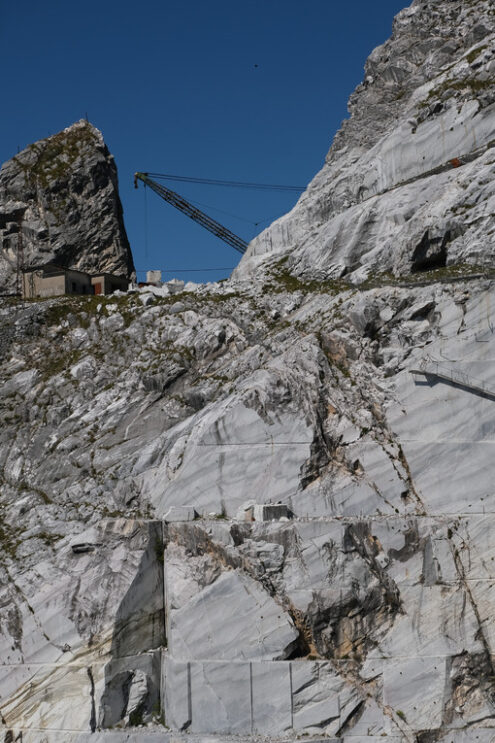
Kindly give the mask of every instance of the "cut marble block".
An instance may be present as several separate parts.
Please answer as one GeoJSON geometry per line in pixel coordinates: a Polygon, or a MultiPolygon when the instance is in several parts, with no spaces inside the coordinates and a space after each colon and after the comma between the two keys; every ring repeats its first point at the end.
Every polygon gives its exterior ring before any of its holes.
{"type": "Polygon", "coordinates": [[[176,661],[164,650],[162,657],[161,705],[166,726],[174,730],[187,730],[190,726],[192,717],[191,700],[191,676],[190,663],[182,661],[176,661]]]}
{"type": "Polygon", "coordinates": [[[291,662],[292,678],[293,719],[293,729],[300,731],[319,729],[335,720],[340,721],[340,693],[345,687],[345,682],[331,669],[330,664],[311,662],[291,662]]]}
{"type": "Polygon", "coordinates": [[[431,657],[429,658],[406,658],[399,660],[386,661],[384,668],[384,703],[395,711],[412,729],[417,731],[424,730],[438,729],[442,724],[444,695],[446,687],[447,674],[446,661],[445,657],[431,657]]]}
{"type": "MultiPolygon", "coordinates": [[[[7,594],[0,588],[0,665],[27,663],[66,663],[77,656],[79,649],[89,643],[97,661],[110,651],[113,656],[131,655],[161,646],[164,642],[163,565],[158,558],[162,549],[162,522],[118,519],[104,521],[91,531],[93,542],[98,544],[93,551],[75,554],[71,547],[73,539],[61,543],[53,561],[42,560],[32,569],[20,572],[16,580],[17,591],[7,594]]],[[[80,536],[77,541],[86,541],[80,536]]]]}
{"type": "Polygon", "coordinates": [[[286,504],[270,504],[262,505],[256,504],[253,508],[253,516],[255,521],[263,521],[278,520],[282,518],[289,518],[290,512],[286,504]]]}
{"type": "Polygon", "coordinates": [[[169,626],[169,648],[175,659],[203,659],[274,659],[286,657],[290,653],[293,643],[298,639],[298,633],[289,616],[260,585],[250,577],[235,571],[226,571],[214,582],[198,593],[180,609],[170,611],[169,626]],[[221,631],[214,630],[220,626],[221,631]]]}
{"type": "Polygon", "coordinates": [[[250,690],[250,663],[239,663],[219,662],[217,663],[194,663],[190,665],[191,703],[192,716],[190,729],[194,732],[223,734],[228,733],[239,734],[251,732],[252,726],[252,720],[250,690]]]}
{"type": "Polygon", "coordinates": [[[143,489],[148,492],[158,515],[166,514],[170,507],[184,504],[184,493],[200,515],[224,513],[233,517],[242,504],[255,498],[275,502],[293,494],[300,469],[309,456],[313,434],[312,427],[296,411],[279,407],[275,416],[267,422],[253,408],[247,407],[241,396],[255,393],[260,384],[270,388],[278,383],[278,376],[272,371],[255,372],[244,381],[236,394],[230,396],[215,407],[207,408],[197,414],[189,424],[190,434],[181,457],[180,477],[171,479],[166,459],[154,472],[143,475],[143,489]]]}
{"type": "Polygon", "coordinates": [[[491,467],[495,451],[495,442],[443,441],[431,441],[426,443],[404,440],[402,444],[415,484],[431,515],[444,514],[456,515],[463,514],[486,514],[495,512],[494,486],[491,467]],[[441,461],[441,474],[438,466],[441,461]]]}
{"type": "Polygon", "coordinates": [[[290,730],[293,726],[291,695],[291,663],[252,663],[250,668],[251,674],[252,706],[252,730],[266,735],[278,734],[282,731],[290,730]]]}
{"type": "Polygon", "coordinates": [[[328,662],[282,661],[253,662],[191,661],[177,661],[165,653],[163,659],[163,684],[164,714],[167,725],[174,729],[197,733],[242,734],[251,733],[279,736],[286,733],[317,734],[323,731],[328,735],[335,735],[343,723],[363,702],[363,696],[344,680],[328,662]]]}

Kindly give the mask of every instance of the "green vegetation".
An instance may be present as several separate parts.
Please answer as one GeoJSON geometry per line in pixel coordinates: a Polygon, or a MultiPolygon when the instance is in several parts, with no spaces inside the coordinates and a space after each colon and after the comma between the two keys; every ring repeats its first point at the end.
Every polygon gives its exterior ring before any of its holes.
{"type": "Polygon", "coordinates": [[[472,51],[468,54],[466,56],[466,60],[471,64],[477,59],[479,55],[489,47],[485,44],[472,51]]]}
{"type": "Polygon", "coordinates": [[[17,487],[20,494],[24,491],[31,493],[36,493],[42,500],[45,505],[51,504],[53,502],[46,492],[35,486],[32,486],[24,480],[19,482],[17,487]]]}
{"type": "Polygon", "coordinates": [[[18,532],[14,530],[11,526],[7,524],[3,518],[0,518],[0,561],[5,554],[12,559],[15,559],[17,548],[22,540],[18,532]]]}
{"type": "Polygon", "coordinates": [[[486,80],[482,80],[473,77],[460,80],[452,78],[446,80],[430,91],[426,99],[420,103],[420,107],[425,107],[430,105],[433,100],[441,98],[447,91],[470,92],[475,95],[481,91],[491,88],[493,84],[492,81],[486,80]]]}
{"type": "Polygon", "coordinates": [[[77,349],[62,353],[58,348],[53,348],[37,362],[37,366],[44,381],[63,372],[68,370],[72,366],[81,358],[83,352],[77,349]]]}
{"type": "Polygon", "coordinates": [[[494,276],[495,267],[492,269],[486,266],[463,264],[456,264],[454,265],[441,267],[425,271],[416,272],[406,276],[402,276],[397,280],[402,284],[413,285],[417,283],[441,281],[447,281],[450,279],[460,278],[464,276],[468,277],[472,275],[483,274],[487,276],[494,276]]]}
{"type": "Polygon", "coordinates": [[[98,140],[92,128],[88,125],[62,132],[38,143],[31,144],[26,151],[31,155],[34,151],[36,158],[33,164],[30,160],[26,162],[19,155],[12,159],[24,173],[27,181],[33,185],[39,184],[44,188],[48,187],[53,181],[67,179],[76,161],[87,147],[94,147],[98,140]]]}
{"type": "Polygon", "coordinates": [[[77,169],[77,160],[90,148],[94,148],[98,142],[97,137],[91,126],[89,124],[67,131],[63,131],[40,142],[29,145],[26,152],[14,157],[13,160],[24,174],[26,185],[32,189],[42,188],[49,194],[49,209],[60,222],[64,221],[68,203],[71,198],[69,181],[71,174],[77,169]],[[57,192],[51,192],[50,187],[57,181],[57,192]]]}
{"type": "Polygon", "coordinates": [[[421,285],[425,283],[446,282],[453,280],[482,274],[488,278],[495,277],[495,265],[493,268],[486,266],[466,264],[454,264],[456,265],[445,266],[423,271],[417,271],[413,273],[396,276],[389,272],[385,272],[377,274],[371,274],[368,279],[356,288],[360,291],[365,291],[386,286],[395,287],[421,285]]]}
{"type": "Polygon", "coordinates": [[[350,285],[342,279],[335,280],[329,279],[323,281],[313,280],[305,280],[291,274],[286,265],[290,256],[285,256],[274,264],[269,273],[269,278],[267,282],[264,286],[264,291],[270,293],[290,293],[301,292],[304,294],[316,293],[323,294],[337,294],[343,291],[349,290],[350,285]]]}
{"type": "Polygon", "coordinates": [[[77,318],[81,327],[88,327],[92,316],[97,317],[108,316],[108,312],[106,308],[106,304],[119,304],[123,299],[127,306],[130,298],[126,296],[117,298],[112,295],[99,295],[95,296],[75,295],[67,295],[60,298],[38,298],[24,301],[40,303],[44,302],[49,303],[49,307],[45,310],[44,315],[45,324],[50,325],[58,325],[67,320],[70,315],[75,315],[77,318]],[[100,306],[99,312],[96,310],[100,306]]]}
{"type": "Polygon", "coordinates": [[[41,539],[46,545],[51,547],[63,538],[61,535],[54,534],[44,531],[37,534],[37,537],[41,539]]]}
{"type": "Polygon", "coordinates": [[[142,725],[143,721],[143,717],[144,709],[140,706],[131,712],[129,716],[129,725],[132,727],[142,725]]]}

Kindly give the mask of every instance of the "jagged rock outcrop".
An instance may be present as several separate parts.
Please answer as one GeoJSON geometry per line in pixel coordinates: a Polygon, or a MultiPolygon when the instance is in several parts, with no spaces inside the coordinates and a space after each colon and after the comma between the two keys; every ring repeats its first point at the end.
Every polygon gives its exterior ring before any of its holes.
{"type": "MultiPolygon", "coordinates": [[[[28,304],[5,299],[0,302],[0,494],[0,729],[6,743],[106,743],[215,740],[260,741],[308,736],[343,743],[492,743],[495,736],[495,501],[493,478],[495,387],[495,277],[490,270],[494,247],[485,239],[495,228],[487,181],[495,151],[487,142],[483,152],[470,148],[468,162],[344,205],[336,178],[320,190],[335,201],[319,234],[306,233],[312,186],[293,213],[264,235],[275,235],[284,223],[301,235],[301,245],[245,258],[232,280],[159,296],[160,291],[103,297],[67,297],[28,304]],[[449,220],[446,204],[453,192],[465,213],[480,209],[465,235],[465,254],[430,224],[409,247],[415,211],[449,220]],[[336,257],[322,236],[338,219],[354,223],[357,243],[342,229],[342,256],[346,261],[358,244],[375,252],[346,278],[333,278],[336,257]],[[388,253],[373,238],[394,224],[394,250],[388,253]],[[258,504],[279,502],[279,519],[264,521],[258,504]],[[369,233],[361,232],[371,200],[378,204],[369,233]]],[[[400,15],[391,42],[373,54],[368,68],[382,91],[375,130],[360,134],[360,107],[338,138],[325,173],[343,163],[345,142],[362,158],[341,175],[348,185],[365,172],[362,159],[390,144],[407,96],[390,106],[384,91],[399,80],[412,99],[450,60],[456,73],[463,69],[459,54],[489,70],[493,12],[488,2],[418,1],[400,15]],[[385,47],[393,64],[379,61],[385,47]]],[[[472,121],[477,133],[491,105],[484,97],[472,121]]],[[[431,113],[430,147],[434,152],[439,111],[431,113]]]]}
{"type": "Polygon", "coordinates": [[[240,277],[250,272],[271,253],[278,257],[288,256],[291,272],[310,278],[347,276],[356,283],[379,271],[393,271],[397,276],[441,265],[467,264],[491,265],[493,258],[491,216],[495,208],[493,147],[495,142],[495,11],[491,0],[417,0],[396,16],[392,38],[369,55],[364,81],[350,98],[349,109],[351,116],[336,136],[325,163],[293,210],[270,226],[254,240],[236,273],[240,277]]]}
{"type": "Polygon", "coordinates": [[[135,269],[123,221],[122,208],[118,193],[117,172],[114,160],[103,140],[101,132],[86,121],[81,120],[59,133],[31,145],[4,164],[0,170],[0,293],[14,293],[20,228],[22,235],[25,268],[53,261],[61,265],[93,273],[107,272],[127,276],[135,269]]]}

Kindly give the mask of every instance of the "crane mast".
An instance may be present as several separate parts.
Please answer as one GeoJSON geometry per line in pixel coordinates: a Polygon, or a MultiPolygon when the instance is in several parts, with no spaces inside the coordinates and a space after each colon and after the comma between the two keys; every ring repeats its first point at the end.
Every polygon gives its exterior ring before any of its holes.
{"type": "Polygon", "coordinates": [[[170,204],[242,254],[246,251],[248,244],[245,240],[236,235],[227,228],[194,206],[184,198],[174,191],[158,183],[150,178],[147,173],[135,172],[134,181],[135,188],[138,188],[138,179],[149,187],[163,199],[170,204]]]}

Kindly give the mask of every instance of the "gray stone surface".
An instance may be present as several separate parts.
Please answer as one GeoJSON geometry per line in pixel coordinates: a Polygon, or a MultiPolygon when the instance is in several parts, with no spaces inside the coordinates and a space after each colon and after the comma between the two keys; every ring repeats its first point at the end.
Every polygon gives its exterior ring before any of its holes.
{"type": "Polygon", "coordinates": [[[261,733],[265,735],[278,735],[293,728],[293,719],[291,663],[272,663],[250,663],[250,678],[251,682],[250,695],[252,707],[251,715],[252,719],[252,731],[261,733]]]}
{"type": "Polygon", "coordinates": [[[397,715],[413,729],[417,731],[440,728],[442,724],[443,706],[447,677],[447,671],[445,657],[429,657],[427,658],[406,658],[399,665],[395,660],[386,662],[384,672],[384,703],[394,709],[397,715]]]}
{"type": "Polygon", "coordinates": [[[195,663],[191,665],[191,705],[192,711],[191,730],[198,733],[239,734],[245,734],[251,732],[250,671],[250,664],[242,663],[217,662],[219,663],[195,663]]]}
{"type": "Polygon", "coordinates": [[[164,522],[170,522],[193,521],[197,515],[193,506],[172,506],[167,512],[164,516],[164,522]]]}

